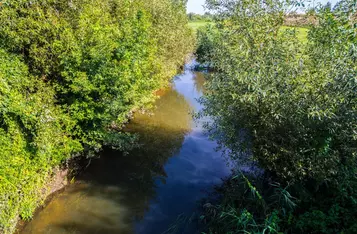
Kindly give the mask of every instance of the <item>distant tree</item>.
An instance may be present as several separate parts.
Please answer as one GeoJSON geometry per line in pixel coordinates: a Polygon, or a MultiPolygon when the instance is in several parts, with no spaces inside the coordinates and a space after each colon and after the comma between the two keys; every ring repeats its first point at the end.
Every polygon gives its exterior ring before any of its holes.
{"type": "Polygon", "coordinates": [[[327,3],[324,8],[328,11],[331,11],[332,9],[332,7],[331,2],[327,2],[327,3]]]}
{"type": "Polygon", "coordinates": [[[342,1],[337,2],[335,6],[333,7],[333,11],[347,12],[350,9],[352,4],[356,4],[352,2],[354,1],[344,0],[340,0],[342,1]]]}
{"type": "Polygon", "coordinates": [[[201,20],[207,21],[211,21],[213,18],[213,14],[209,13],[210,12],[205,12],[203,15],[195,13],[191,13],[193,12],[187,14],[189,21],[203,21],[201,20]]]}
{"type": "Polygon", "coordinates": [[[188,14],[188,19],[191,21],[199,21],[203,19],[202,15],[194,13],[192,13],[192,12],[188,14]]]}

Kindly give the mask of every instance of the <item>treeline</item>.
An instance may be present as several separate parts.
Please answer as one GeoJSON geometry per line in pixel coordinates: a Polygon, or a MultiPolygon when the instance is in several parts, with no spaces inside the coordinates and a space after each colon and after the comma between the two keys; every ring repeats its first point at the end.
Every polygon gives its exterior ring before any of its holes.
{"type": "Polygon", "coordinates": [[[191,31],[187,26],[185,3],[177,0],[160,0],[156,1],[134,0],[20,0],[16,1],[4,0],[0,2],[0,201],[0,233],[12,232],[18,216],[29,219],[43,196],[41,190],[48,179],[53,168],[71,157],[82,154],[91,156],[106,146],[121,150],[130,147],[126,134],[120,132],[120,128],[127,119],[129,113],[134,109],[149,105],[155,97],[154,91],[168,84],[169,79],[173,77],[192,48],[193,40],[191,31]]]}
{"type": "Polygon", "coordinates": [[[206,107],[201,114],[213,117],[213,122],[207,123],[208,132],[226,147],[231,158],[240,162],[242,166],[234,177],[227,181],[219,191],[222,196],[218,203],[206,205],[201,218],[206,224],[205,233],[357,233],[357,201],[357,79],[357,54],[356,1],[346,0],[340,3],[342,7],[332,10],[326,7],[316,8],[314,14],[318,22],[309,26],[307,42],[298,41],[298,30],[282,28],[285,12],[293,7],[288,1],[263,1],[247,0],[237,1],[216,0],[207,2],[211,10],[217,12],[217,22],[199,31],[197,53],[201,62],[209,64],[216,72],[209,76],[204,97],[201,101],[206,107]],[[257,164],[260,169],[244,167],[244,163],[257,164]]]}
{"type": "Polygon", "coordinates": [[[312,24],[317,24],[316,19],[313,12],[312,12],[308,14],[289,14],[285,17],[284,21],[284,25],[286,26],[293,27],[308,27],[312,24]]]}
{"type": "Polygon", "coordinates": [[[193,12],[187,14],[189,21],[213,21],[214,15],[210,14],[212,13],[207,12],[203,14],[191,13],[193,12]]]}

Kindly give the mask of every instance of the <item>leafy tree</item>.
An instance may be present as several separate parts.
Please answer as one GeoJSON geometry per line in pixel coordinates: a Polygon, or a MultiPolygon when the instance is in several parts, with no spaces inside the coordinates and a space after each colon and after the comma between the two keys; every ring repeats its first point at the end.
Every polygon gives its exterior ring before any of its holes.
{"type": "Polygon", "coordinates": [[[122,145],[119,134],[107,130],[109,126],[120,126],[126,119],[127,114],[133,109],[139,107],[152,101],[154,96],[152,91],[159,88],[175,73],[177,68],[183,61],[185,56],[190,50],[190,41],[192,37],[190,31],[185,25],[187,21],[182,3],[167,1],[159,1],[155,4],[148,4],[144,1],[113,0],[99,1],[78,0],[74,1],[34,1],[6,2],[3,6],[0,16],[1,21],[5,22],[0,28],[2,45],[11,52],[23,55],[31,73],[50,83],[56,90],[59,102],[68,112],[77,123],[76,134],[88,147],[96,150],[100,149],[102,144],[109,144],[115,146],[122,145]]]}
{"type": "MultiPolygon", "coordinates": [[[[206,107],[202,114],[212,116],[214,123],[207,123],[208,131],[224,145],[230,149],[229,154],[235,159],[240,159],[249,154],[274,180],[279,182],[283,188],[289,184],[289,192],[299,200],[298,206],[290,218],[283,213],[286,207],[276,206],[284,230],[293,230],[293,232],[314,232],[333,233],[356,229],[353,220],[356,215],[355,210],[356,189],[355,185],[356,151],[356,121],[357,115],[356,68],[356,31],[353,18],[356,9],[354,1],[347,1],[348,10],[333,12],[323,7],[317,10],[318,24],[310,26],[307,45],[302,44],[298,39],[296,29],[281,29],[286,11],[292,5],[281,1],[273,1],[263,2],[250,0],[236,1],[224,1],[214,0],[208,2],[208,7],[220,14],[215,28],[217,32],[214,47],[209,56],[204,53],[197,54],[218,72],[209,77],[206,95],[201,101],[206,107]]],[[[212,38],[212,31],[208,31],[206,38],[212,38]]],[[[212,42],[205,39],[203,47],[212,42]]]]}
{"type": "Polygon", "coordinates": [[[332,7],[331,2],[327,2],[325,6],[325,9],[331,11],[332,9],[332,7]]]}
{"type": "Polygon", "coordinates": [[[74,123],[59,107],[55,105],[54,92],[52,88],[37,80],[29,74],[26,66],[18,56],[11,55],[0,49],[0,96],[1,100],[0,111],[0,153],[0,228],[6,232],[16,223],[10,222],[20,216],[25,219],[29,219],[42,197],[41,190],[49,176],[53,167],[81,150],[81,144],[72,138],[71,132],[74,127],[74,123]]]}
{"type": "Polygon", "coordinates": [[[2,153],[0,157],[0,211],[0,231],[7,232],[12,230],[14,220],[19,214],[24,218],[30,218],[41,197],[41,189],[50,175],[51,169],[70,157],[80,154],[90,157],[106,146],[121,150],[133,147],[130,135],[121,131],[131,111],[141,108],[150,107],[155,99],[155,91],[167,85],[193,48],[193,34],[187,23],[185,0],[163,0],[152,2],[141,0],[134,1],[128,0],[24,0],[16,1],[2,0],[0,4],[0,109],[0,128],[1,134],[0,145],[2,153]]]}
{"type": "Polygon", "coordinates": [[[193,13],[189,13],[188,15],[188,19],[191,21],[201,21],[202,20],[202,16],[199,14],[193,13]]]}
{"type": "Polygon", "coordinates": [[[219,42],[220,34],[219,36],[219,31],[215,29],[215,27],[209,24],[204,27],[199,28],[197,31],[197,43],[196,54],[198,55],[197,60],[202,64],[210,64],[212,61],[211,57],[213,56],[216,46],[219,42]]]}

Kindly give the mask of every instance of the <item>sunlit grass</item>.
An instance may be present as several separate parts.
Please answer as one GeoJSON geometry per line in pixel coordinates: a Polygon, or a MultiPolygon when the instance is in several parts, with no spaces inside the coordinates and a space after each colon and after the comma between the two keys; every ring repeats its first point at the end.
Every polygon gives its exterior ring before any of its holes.
{"type": "Polygon", "coordinates": [[[303,43],[307,43],[307,38],[309,29],[307,28],[299,27],[295,27],[283,26],[282,25],[281,30],[292,29],[296,29],[297,33],[297,38],[303,43]]]}
{"type": "Polygon", "coordinates": [[[206,21],[190,21],[188,25],[195,31],[199,30],[198,29],[198,28],[203,27],[209,24],[213,24],[212,22],[206,21]]]}

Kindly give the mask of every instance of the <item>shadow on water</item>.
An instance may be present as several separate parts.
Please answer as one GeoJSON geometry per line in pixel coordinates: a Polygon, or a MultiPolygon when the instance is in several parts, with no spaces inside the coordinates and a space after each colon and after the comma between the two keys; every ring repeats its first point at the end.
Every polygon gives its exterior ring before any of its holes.
{"type": "Polygon", "coordinates": [[[229,169],[221,156],[220,152],[215,151],[216,143],[208,140],[201,127],[193,122],[191,112],[200,107],[196,100],[202,95],[204,79],[201,73],[196,75],[189,70],[175,79],[172,89],[168,89],[156,103],[156,107],[151,115],[137,112],[125,131],[138,134],[141,147],[132,151],[126,157],[117,151],[105,150],[99,159],[94,160],[84,173],[78,178],[77,182],[67,187],[64,191],[53,198],[35,217],[30,223],[26,225],[21,233],[44,233],[48,234],[75,233],[116,233],[120,234],[139,233],[162,233],[169,228],[171,223],[175,221],[180,214],[191,215],[194,211],[198,200],[204,196],[204,191],[221,182],[220,178],[228,175],[229,169]]]}

